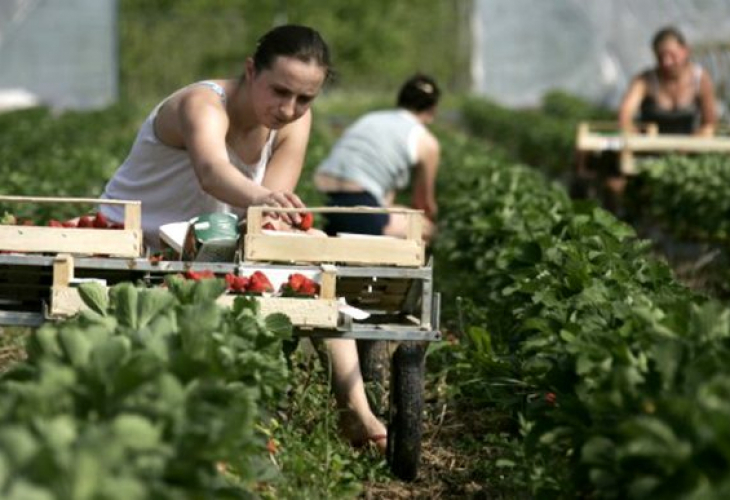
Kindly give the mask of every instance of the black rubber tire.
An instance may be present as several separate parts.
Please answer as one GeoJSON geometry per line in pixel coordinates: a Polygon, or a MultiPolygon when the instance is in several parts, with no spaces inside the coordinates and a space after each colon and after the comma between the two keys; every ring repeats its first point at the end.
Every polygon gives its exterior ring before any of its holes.
{"type": "Polygon", "coordinates": [[[405,342],[398,347],[393,357],[391,369],[390,400],[388,428],[387,459],[390,467],[395,476],[405,481],[412,481],[416,479],[420,462],[422,433],[422,419],[424,404],[425,344],[413,342],[405,342]]]}
{"type": "Polygon", "coordinates": [[[363,340],[359,339],[357,344],[360,367],[364,382],[369,403],[373,412],[380,417],[385,417],[388,405],[388,388],[390,377],[390,359],[387,341],[379,340],[363,340]]]}

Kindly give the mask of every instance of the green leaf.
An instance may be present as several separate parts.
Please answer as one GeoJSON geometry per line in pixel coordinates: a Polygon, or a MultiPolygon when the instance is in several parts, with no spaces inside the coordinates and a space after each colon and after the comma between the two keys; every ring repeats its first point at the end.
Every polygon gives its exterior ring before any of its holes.
{"type": "Polygon", "coordinates": [[[137,328],[143,328],[159,314],[172,306],[175,301],[175,297],[168,291],[163,289],[147,289],[139,292],[137,322],[137,328]]]}
{"type": "Polygon", "coordinates": [[[265,327],[269,330],[278,338],[283,339],[291,338],[293,329],[292,324],[288,316],[282,313],[271,313],[264,319],[265,327]]]}
{"type": "Polygon", "coordinates": [[[88,282],[79,285],[78,292],[84,303],[93,311],[101,315],[106,315],[109,305],[108,290],[102,285],[95,282],[88,282]]]}
{"type": "Polygon", "coordinates": [[[12,484],[6,496],[3,496],[4,500],[58,500],[48,489],[36,486],[22,479],[17,479],[12,484]]]}
{"type": "Polygon", "coordinates": [[[59,359],[62,355],[62,351],[58,339],[58,333],[55,325],[50,324],[46,324],[31,334],[27,347],[28,353],[30,359],[39,358],[54,358],[59,359]]]}
{"type": "Polygon", "coordinates": [[[116,336],[94,346],[90,356],[90,363],[100,381],[106,385],[110,385],[118,369],[125,361],[129,353],[131,348],[129,339],[124,337],[116,336]]]}
{"type": "Polygon", "coordinates": [[[164,365],[162,360],[153,352],[146,350],[136,350],[131,355],[116,373],[115,379],[113,385],[115,397],[122,398],[145,383],[151,381],[165,369],[164,365]]]}
{"type": "Polygon", "coordinates": [[[126,447],[136,450],[153,450],[160,444],[161,430],[157,427],[153,425],[151,421],[139,415],[128,414],[124,414],[115,418],[112,424],[112,428],[118,440],[126,447]]]}
{"type": "Polygon", "coordinates": [[[68,472],[67,480],[70,484],[70,488],[69,497],[75,499],[94,499],[99,483],[103,478],[101,475],[102,468],[100,458],[94,451],[86,449],[81,449],[76,453],[74,461],[68,472]]]}
{"type": "Polygon", "coordinates": [[[600,436],[596,436],[587,441],[583,446],[581,454],[584,461],[591,464],[609,464],[613,462],[615,458],[615,445],[610,439],[600,436]]]}
{"type": "Polygon", "coordinates": [[[28,429],[21,425],[5,425],[0,431],[0,448],[3,452],[13,463],[16,469],[20,469],[35,455],[39,448],[39,445],[30,433],[28,429]]]}
{"type": "Polygon", "coordinates": [[[215,301],[219,297],[226,291],[226,285],[223,279],[204,279],[194,283],[196,284],[193,289],[193,299],[194,303],[202,303],[215,301]]]}
{"type": "Polygon", "coordinates": [[[79,368],[86,367],[92,347],[92,343],[86,335],[85,331],[68,327],[62,329],[59,334],[60,343],[72,366],[79,368]]]}
{"type": "Polygon", "coordinates": [[[111,300],[118,320],[120,325],[134,329],[138,329],[138,319],[137,315],[138,307],[138,291],[132,283],[123,283],[113,287],[110,292],[111,300]]]}
{"type": "Polygon", "coordinates": [[[251,315],[258,316],[260,310],[260,306],[258,301],[256,298],[247,296],[238,296],[234,301],[232,308],[233,316],[239,317],[242,315],[247,314],[251,315]]]}
{"type": "Polygon", "coordinates": [[[207,302],[194,305],[185,306],[180,309],[178,320],[183,350],[187,356],[195,360],[201,361],[209,359],[213,351],[214,345],[210,335],[219,329],[221,317],[221,309],[213,302],[207,302]]]}

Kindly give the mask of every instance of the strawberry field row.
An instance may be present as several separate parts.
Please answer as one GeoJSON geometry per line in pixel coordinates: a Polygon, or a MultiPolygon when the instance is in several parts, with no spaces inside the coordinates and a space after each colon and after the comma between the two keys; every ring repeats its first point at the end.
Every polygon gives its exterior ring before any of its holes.
{"type": "MultiPolygon", "coordinates": [[[[632,229],[591,204],[572,203],[562,188],[551,183],[535,170],[492,157],[489,150],[471,140],[451,138],[445,148],[446,160],[457,172],[444,187],[442,231],[435,252],[446,304],[461,296],[461,307],[450,316],[461,320],[453,326],[463,333],[461,343],[437,353],[460,396],[479,408],[509,417],[513,431],[502,444],[510,451],[499,463],[502,476],[538,498],[724,498],[730,484],[730,453],[725,445],[730,431],[730,405],[726,403],[730,379],[730,309],[679,286],[668,267],[650,255],[647,244],[636,239],[632,229]]],[[[495,436],[484,436],[484,441],[494,443],[495,436]]]]}

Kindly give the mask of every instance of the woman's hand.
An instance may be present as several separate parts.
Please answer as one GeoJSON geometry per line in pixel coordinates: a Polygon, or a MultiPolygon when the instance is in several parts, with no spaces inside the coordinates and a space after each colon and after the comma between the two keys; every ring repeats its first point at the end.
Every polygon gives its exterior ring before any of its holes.
{"type": "MultiPolygon", "coordinates": [[[[307,208],[301,200],[296,194],[284,191],[269,191],[255,198],[251,205],[278,208],[307,208]]],[[[286,223],[290,225],[299,225],[301,221],[301,217],[299,213],[264,212],[266,216],[270,217],[274,219],[279,218],[286,223]]]]}

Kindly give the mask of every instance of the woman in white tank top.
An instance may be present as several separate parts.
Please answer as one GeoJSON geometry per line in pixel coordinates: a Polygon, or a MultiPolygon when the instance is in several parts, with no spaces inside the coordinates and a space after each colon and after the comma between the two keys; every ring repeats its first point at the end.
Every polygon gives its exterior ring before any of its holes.
{"type": "MultiPolygon", "coordinates": [[[[193,216],[212,211],[243,211],[250,205],[304,209],[304,204],[294,193],[301,172],[311,124],[310,106],[328,76],[330,63],[327,46],[316,31],[302,26],[287,25],[273,29],[260,39],[254,57],[247,59],[243,76],[236,80],[220,80],[199,82],[180,89],[156,106],[141,128],[127,159],[106,186],[104,197],[116,199],[142,200],[143,227],[147,244],[154,248],[159,244],[157,232],[161,224],[188,220],[193,216]]],[[[370,409],[364,389],[355,341],[350,339],[332,339],[324,342],[331,356],[334,392],[342,414],[342,433],[354,444],[372,442],[385,452],[386,429],[370,409]]],[[[105,205],[101,210],[113,221],[120,222],[124,215],[105,205]]],[[[299,224],[299,214],[281,215],[283,222],[299,224]]]]}
{"type": "MultiPolygon", "coordinates": [[[[292,208],[303,208],[304,204],[294,193],[301,171],[311,126],[310,105],[321,89],[329,73],[329,53],[326,45],[317,32],[309,28],[289,25],[276,28],[262,37],[253,57],[246,59],[244,74],[238,79],[199,82],[180,89],[161,102],[143,124],[127,158],[106,186],[103,196],[107,198],[140,200],[142,204],[142,222],[146,244],[153,249],[159,248],[158,229],[163,224],[188,220],[202,213],[231,210],[242,213],[250,205],[292,208]]],[[[121,221],[122,217],[119,207],[106,205],[101,210],[113,221],[121,221]]],[[[299,214],[281,215],[288,222],[299,223],[299,214]]]]}

